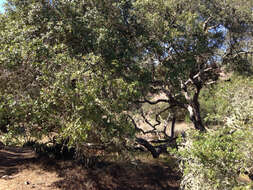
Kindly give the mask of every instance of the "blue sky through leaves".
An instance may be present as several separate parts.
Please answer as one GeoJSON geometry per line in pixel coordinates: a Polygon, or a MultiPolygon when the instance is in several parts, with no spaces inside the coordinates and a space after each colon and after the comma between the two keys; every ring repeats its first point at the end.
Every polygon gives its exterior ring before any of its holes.
{"type": "Polygon", "coordinates": [[[0,12],[4,12],[3,4],[7,1],[5,0],[0,0],[0,12]]]}

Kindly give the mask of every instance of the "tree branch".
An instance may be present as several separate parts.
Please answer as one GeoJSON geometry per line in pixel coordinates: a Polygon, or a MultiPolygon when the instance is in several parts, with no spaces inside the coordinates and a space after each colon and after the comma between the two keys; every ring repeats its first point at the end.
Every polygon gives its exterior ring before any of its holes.
{"type": "Polygon", "coordinates": [[[136,138],[136,142],[141,145],[145,147],[151,153],[154,158],[158,158],[159,157],[161,153],[168,153],[167,150],[168,147],[177,147],[176,142],[176,138],[171,138],[164,140],[154,140],[150,142],[142,138],[136,138]],[[150,143],[166,143],[156,146],[154,146],[150,143]]]}
{"type": "Polygon", "coordinates": [[[144,100],[137,101],[136,103],[142,103],[140,104],[147,103],[151,105],[155,105],[162,102],[169,103],[169,100],[165,99],[159,99],[155,101],[151,101],[146,99],[145,97],[144,100]]]}
{"type": "Polygon", "coordinates": [[[142,138],[136,138],[136,142],[141,145],[145,147],[150,153],[151,151],[151,153],[154,158],[158,158],[160,154],[155,148],[155,147],[151,145],[148,141],[142,138]]]}
{"type": "Polygon", "coordinates": [[[146,134],[146,132],[142,129],[138,127],[135,121],[132,116],[131,117],[128,113],[127,117],[128,115],[128,119],[129,117],[134,126],[136,131],[141,132],[144,134],[146,134]]]}

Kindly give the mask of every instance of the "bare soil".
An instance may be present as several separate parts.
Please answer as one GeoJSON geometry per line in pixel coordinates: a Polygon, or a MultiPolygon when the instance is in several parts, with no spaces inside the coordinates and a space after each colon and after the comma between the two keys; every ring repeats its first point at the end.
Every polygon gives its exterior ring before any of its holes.
{"type": "Polygon", "coordinates": [[[57,160],[46,158],[37,158],[35,153],[30,148],[10,147],[6,147],[0,150],[0,190],[166,190],[178,190],[181,175],[165,162],[155,160],[147,162],[132,163],[127,161],[123,162],[119,162],[105,163],[99,167],[87,169],[70,160],[69,161],[57,160]]]}

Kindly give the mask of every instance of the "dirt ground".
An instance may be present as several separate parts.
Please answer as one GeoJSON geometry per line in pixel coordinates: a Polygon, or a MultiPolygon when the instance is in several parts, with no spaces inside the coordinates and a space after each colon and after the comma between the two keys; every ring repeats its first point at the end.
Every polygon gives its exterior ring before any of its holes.
{"type": "Polygon", "coordinates": [[[34,152],[28,148],[10,147],[6,147],[0,150],[0,190],[178,190],[180,179],[180,175],[165,162],[139,162],[134,164],[130,162],[118,162],[102,164],[100,167],[87,169],[79,165],[72,161],[55,160],[47,158],[37,158],[34,152]]]}

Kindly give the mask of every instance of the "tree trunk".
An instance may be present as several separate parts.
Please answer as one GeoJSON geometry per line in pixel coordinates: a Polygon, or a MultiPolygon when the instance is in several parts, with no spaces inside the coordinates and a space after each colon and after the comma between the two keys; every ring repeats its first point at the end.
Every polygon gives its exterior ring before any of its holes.
{"type": "Polygon", "coordinates": [[[7,129],[6,125],[0,125],[0,131],[3,133],[8,133],[8,129],[7,129]]]}
{"type": "Polygon", "coordinates": [[[201,115],[200,116],[200,111],[198,102],[193,102],[192,105],[188,105],[187,110],[188,110],[190,115],[190,119],[193,123],[194,124],[194,128],[200,131],[204,131],[206,130],[202,122],[201,115]]]}
{"type": "Polygon", "coordinates": [[[184,107],[188,110],[190,116],[190,120],[193,122],[194,126],[194,128],[200,131],[206,131],[206,130],[202,122],[201,116],[200,113],[200,107],[198,99],[199,97],[200,91],[202,87],[201,83],[195,82],[194,82],[192,78],[193,83],[195,84],[196,90],[192,98],[191,98],[190,94],[187,89],[187,86],[184,84],[182,84],[182,89],[184,93],[184,95],[188,103],[189,104],[184,107]]]}
{"type": "Polygon", "coordinates": [[[172,120],[171,129],[171,134],[170,134],[172,138],[174,137],[175,129],[175,124],[176,120],[175,115],[172,120]]]}

